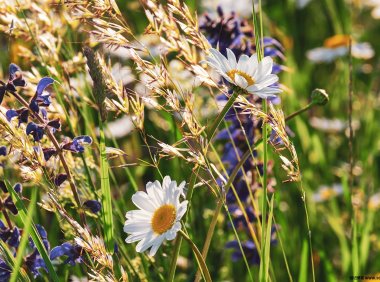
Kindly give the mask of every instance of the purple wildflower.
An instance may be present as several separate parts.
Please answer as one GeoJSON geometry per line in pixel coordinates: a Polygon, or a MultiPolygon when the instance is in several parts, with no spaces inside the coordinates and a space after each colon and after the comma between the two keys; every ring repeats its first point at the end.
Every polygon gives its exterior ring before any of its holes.
{"type": "Polygon", "coordinates": [[[82,247],[78,246],[78,245],[67,242],[65,242],[65,243],[52,249],[50,253],[50,259],[53,260],[59,257],[63,256],[67,256],[67,258],[64,262],[64,264],[69,264],[73,266],[77,263],[81,263],[83,261],[82,257],[83,251],[82,247]]]}
{"type": "Polygon", "coordinates": [[[83,153],[84,151],[84,145],[88,145],[92,144],[92,138],[89,136],[83,135],[85,136],[80,136],[76,137],[70,142],[64,145],[62,148],[69,151],[76,153],[83,153]]]}
{"type": "Polygon", "coordinates": [[[35,124],[34,122],[31,122],[27,125],[26,130],[26,134],[28,135],[32,135],[34,140],[35,141],[37,142],[41,140],[43,137],[45,133],[44,131],[44,127],[40,125],[35,124]]]}
{"type": "Polygon", "coordinates": [[[33,111],[37,113],[39,112],[39,106],[43,106],[47,107],[51,104],[50,93],[44,90],[48,87],[48,86],[54,83],[54,79],[53,79],[49,77],[43,77],[39,82],[37,86],[37,89],[34,96],[31,101],[29,106],[32,110],[33,111]]]}
{"type": "Polygon", "coordinates": [[[102,207],[100,202],[96,200],[88,200],[83,203],[83,206],[87,207],[91,212],[95,214],[99,212],[100,212],[101,208],[102,207]]]}

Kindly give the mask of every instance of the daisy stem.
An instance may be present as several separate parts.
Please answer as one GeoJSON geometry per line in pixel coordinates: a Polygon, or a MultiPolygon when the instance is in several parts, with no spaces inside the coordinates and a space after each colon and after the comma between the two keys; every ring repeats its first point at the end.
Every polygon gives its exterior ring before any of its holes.
{"type": "Polygon", "coordinates": [[[209,142],[211,142],[220,124],[235,101],[240,94],[242,94],[243,90],[237,89],[235,87],[232,95],[222,110],[219,114],[209,130],[207,131],[207,135],[209,142]]]}
{"type": "MultiPolygon", "coordinates": [[[[175,245],[172,258],[170,270],[169,275],[169,280],[170,282],[174,281],[175,272],[176,270],[177,260],[179,255],[180,249],[182,242],[182,237],[177,237],[176,242],[175,240],[175,245]]],[[[190,210],[191,200],[194,188],[194,187],[199,170],[199,167],[197,170],[193,171],[192,175],[190,179],[188,192],[187,193],[187,197],[186,197],[189,202],[188,212],[190,210]]],[[[183,224],[185,224],[187,219],[187,215],[188,213],[187,211],[183,218],[183,224]]]]}
{"type": "Polygon", "coordinates": [[[179,232],[184,239],[188,242],[192,249],[197,260],[198,265],[201,270],[201,271],[204,276],[205,281],[210,282],[208,281],[212,281],[211,277],[204,259],[202,256],[202,255],[196,246],[190,238],[181,230],[179,232]]]}
{"type": "MultiPolygon", "coordinates": [[[[267,123],[268,122],[264,121],[263,126],[263,159],[264,157],[263,164],[263,181],[262,186],[263,190],[262,203],[262,219],[261,246],[261,250],[262,254],[266,254],[266,244],[265,240],[267,239],[265,234],[266,230],[267,204],[267,172],[268,150],[268,136],[267,132],[268,130],[267,123]]],[[[267,281],[266,262],[266,258],[262,257],[260,267],[260,281],[267,281]]],[[[266,99],[263,99],[263,109],[266,115],[268,111],[268,107],[266,99]]]]}

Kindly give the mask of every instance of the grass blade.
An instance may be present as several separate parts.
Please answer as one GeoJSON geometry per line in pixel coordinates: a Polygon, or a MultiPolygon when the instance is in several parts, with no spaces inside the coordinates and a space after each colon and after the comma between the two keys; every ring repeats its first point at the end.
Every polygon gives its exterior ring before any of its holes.
{"type": "Polygon", "coordinates": [[[112,209],[112,198],[110,184],[109,171],[109,167],[106,154],[105,136],[104,131],[103,125],[103,121],[100,121],[100,141],[99,145],[100,149],[100,159],[101,175],[102,209],[104,231],[105,243],[108,252],[112,253],[114,249],[114,245],[113,241],[114,235],[112,209]]]}
{"type": "MultiPolygon", "coordinates": [[[[0,240],[0,252],[4,260],[12,269],[14,269],[15,261],[12,251],[10,250],[8,246],[4,241],[0,240]]],[[[23,268],[20,268],[19,271],[21,275],[19,282],[20,281],[24,281],[29,282],[30,280],[27,274],[23,268]]]]}
{"type": "Polygon", "coordinates": [[[299,280],[297,281],[301,282],[308,281],[307,276],[308,278],[308,263],[309,265],[308,254],[309,250],[308,249],[308,243],[306,239],[304,239],[302,246],[301,261],[300,259],[301,265],[300,263],[299,280]]]}
{"type": "MultiPolygon", "coordinates": [[[[38,251],[42,257],[47,267],[50,277],[52,281],[59,281],[58,277],[50,260],[49,255],[44,245],[35,225],[32,220],[30,231],[30,235],[38,251]]],[[[8,190],[12,196],[12,198],[19,213],[20,218],[23,224],[24,228],[28,220],[27,211],[25,206],[19,196],[8,182],[5,182],[8,190]]]]}
{"type": "Polygon", "coordinates": [[[10,282],[15,282],[18,278],[20,273],[20,269],[24,255],[25,250],[28,242],[30,231],[30,229],[32,225],[32,220],[35,210],[37,195],[37,189],[33,189],[31,200],[29,204],[26,221],[24,222],[24,226],[20,244],[17,250],[17,254],[14,265],[13,264],[12,270],[13,268],[12,274],[10,280],[10,282]]]}
{"type": "Polygon", "coordinates": [[[267,280],[268,279],[268,275],[270,260],[270,245],[271,241],[272,225],[273,211],[274,199],[274,195],[272,195],[270,203],[270,208],[268,217],[268,221],[266,231],[265,244],[265,248],[263,254],[262,260],[265,260],[265,264],[264,272],[265,270],[264,276],[267,280]]]}

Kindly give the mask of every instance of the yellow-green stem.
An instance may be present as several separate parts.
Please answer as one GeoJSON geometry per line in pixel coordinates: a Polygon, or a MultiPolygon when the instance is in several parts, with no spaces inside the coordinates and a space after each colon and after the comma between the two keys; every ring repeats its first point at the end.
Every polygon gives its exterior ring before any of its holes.
{"type": "MultiPolygon", "coordinates": [[[[175,272],[176,270],[177,260],[179,255],[180,249],[182,242],[182,237],[177,237],[175,243],[175,245],[172,258],[171,265],[169,273],[169,280],[167,280],[171,282],[174,281],[175,272]]],[[[183,221],[183,223],[185,223],[187,219],[188,212],[190,208],[190,205],[194,187],[196,180],[198,174],[199,168],[198,168],[193,172],[191,177],[187,194],[187,200],[189,200],[189,205],[188,210],[184,216],[183,221]]]]}
{"type": "MultiPolygon", "coordinates": [[[[261,251],[264,255],[266,252],[265,248],[267,247],[265,240],[266,240],[265,231],[266,233],[267,201],[267,172],[268,150],[268,137],[267,132],[268,130],[266,121],[264,121],[263,126],[263,156],[264,160],[263,161],[263,181],[262,186],[263,190],[262,203],[262,218],[261,247],[261,251]]],[[[260,281],[267,281],[267,272],[265,271],[266,267],[266,260],[262,258],[260,266],[260,281]]],[[[267,114],[268,108],[267,102],[264,98],[263,103],[263,108],[265,113],[267,114]]]]}
{"type": "Polygon", "coordinates": [[[179,232],[184,239],[188,242],[191,247],[194,254],[196,256],[199,267],[201,270],[204,276],[205,281],[207,282],[211,282],[212,280],[206,264],[204,259],[203,259],[202,255],[196,246],[190,238],[181,230],[179,232]]]}

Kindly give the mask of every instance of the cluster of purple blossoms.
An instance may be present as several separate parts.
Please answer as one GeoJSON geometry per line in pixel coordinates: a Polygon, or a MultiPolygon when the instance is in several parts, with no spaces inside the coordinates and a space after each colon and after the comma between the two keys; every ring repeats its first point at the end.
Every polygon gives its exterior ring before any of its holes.
{"type": "MultiPolygon", "coordinates": [[[[218,19],[213,19],[205,15],[204,21],[200,27],[205,33],[207,38],[212,46],[219,49],[222,54],[226,55],[227,48],[231,49],[237,58],[243,54],[250,56],[256,52],[256,46],[254,42],[254,32],[246,20],[240,20],[234,12],[226,16],[220,6],[217,11],[218,15],[218,19]]],[[[225,141],[222,159],[223,163],[227,165],[225,178],[228,178],[239,162],[244,153],[253,146],[258,134],[261,134],[262,121],[244,113],[244,115],[238,107],[232,107],[226,115],[225,120],[229,125],[226,129],[222,130],[216,137],[216,139],[225,141]]],[[[258,151],[253,151],[251,155],[242,166],[232,183],[240,200],[244,204],[245,211],[250,223],[254,223],[259,215],[254,210],[250,201],[250,195],[254,195],[261,186],[258,176],[263,175],[263,165],[257,158],[258,151]],[[246,172],[250,172],[250,182],[245,178],[246,172]]],[[[227,192],[226,199],[227,205],[233,218],[233,224],[239,229],[248,230],[248,224],[245,218],[232,189],[227,192]]],[[[264,56],[269,56],[276,58],[284,59],[283,48],[279,42],[272,38],[266,37],[263,39],[264,45],[264,56]]],[[[245,255],[249,263],[254,264],[259,264],[260,260],[257,247],[253,241],[249,239],[241,243],[245,255]]],[[[237,241],[232,241],[227,243],[226,247],[233,249],[232,259],[235,261],[243,258],[239,245],[237,241]]],[[[246,98],[260,107],[262,100],[254,95],[250,95],[246,98]]],[[[281,65],[273,64],[272,74],[276,74],[284,70],[281,65]]],[[[270,178],[267,184],[268,191],[273,191],[275,182],[270,178]]],[[[273,227],[271,244],[276,244],[275,234],[275,230],[273,227]]],[[[277,104],[280,102],[280,98],[268,98],[272,103],[277,104]]],[[[220,95],[218,99],[225,102],[228,99],[226,95],[220,95]]],[[[268,162],[268,170],[270,170],[272,164],[268,162]]],[[[219,184],[222,188],[222,180],[218,179],[219,184]]]]}
{"type": "MultiPolygon", "coordinates": [[[[17,215],[18,211],[10,195],[4,182],[0,180],[0,187],[4,195],[0,200],[1,201],[0,208],[7,220],[7,226],[0,219],[0,240],[7,244],[15,257],[19,246],[23,230],[13,225],[10,221],[7,211],[10,211],[12,214],[17,215]]],[[[40,269],[43,269],[47,270],[45,263],[30,237],[29,238],[29,246],[31,251],[24,257],[23,264],[24,268],[28,270],[33,276],[35,278],[40,275],[40,269]]],[[[2,259],[0,259],[0,281],[8,281],[11,274],[11,267],[2,259]]],[[[42,226],[37,224],[36,227],[39,234],[47,251],[50,249],[46,231],[42,226]]],[[[17,193],[21,195],[22,191],[22,185],[18,183],[14,185],[13,190],[17,193]]]]}
{"type": "MultiPolygon", "coordinates": [[[[24,129],[26,134],[32,136],[34,142],[38,142],[37,146],[33,147],[36,153],[42,153],[45,161],[49,161],[52,157],[57,156],[63,151],[69,151],[73,153],[83,153],[86,145],[90,145],[93,142],[91,136],[78,136],[69,141],[67,139],[58,146],[50,147],[41,147],[43,138],[48,135],[49,140],[57,132],[61,130],[61,123],[59,119],[54,119],[50,120],[48,117],[48,108],[51,103],[51,93],[46,89],[54,83],[54,79],[47,77],[42,78],[38,84],[34,96],[27,103],[18,93],[18,87],[24,87],[27,83],[23,77],[21,69],[15,64],[9,65],[9,77],[7,82],[0,81],[0,104],[6,94],[12,95],[24,106],[18,109],[10,109],[6,111],[5,115],[8,122],[12,123],[17,119],[17,126],[24,129]]],[[[0,220],[0,240],[4,241],[13,251],[15,257],[19,245],[23,230],[14,225],[8,216],[8,212],[17,215],[18,211],[6,186],[4,179],[0,179],[0,189],[2,193],[0,197],[0,210],[4,215],[7,225],[0,220]]],[[[63,256],[67,256],[65,263],[72,265],[83,260],[81,258],[83,252],[82,248],[74,244],[67,242],[50,250],[50,246],[45,229],[40,225],[35,225],[46,249],[50,254],[50,259],[55,259],[63,256]]],[[[23,264],[23,268],[27,269],[35,278],[40,275],[40,269],[47,269],[44,261],[35,246],[31,238],[29,238],[29,246],[31,251],[24,259],[23,264]]],[[[9,281],[12,270],[5,260],[0,258],[0,281],[9,281]]],[[[99,213],[101,209],[101,205],[99,201],[90,199],[83,203],[83,207],[94,213],[99,213]]],[[[68,179],[68,175],[64,173],[59,173],[54,176],[53,182],[57,187],[61,185],[68,179]]],[[[6,146],[0,146],[0,156],[6,157],[10,153],[6,146]]],[[[22,191],[22,185],[18,183],[13,188],[15,192],[21,195],[22,191]]],[[[0,166],[4,168],[7,162],[0,161],[0,166]]]]}
{"type": "MultiPolygon", "coordinates": [[[[19,128],[24,123],[26,124],[25,131],[27,135],[32,135],[34,142],[39,142],[45,137],[47,130],[52,134],[54,134],[61,129],[61,123],[59,119],[49,120],[47,109],[51,103],[51,93],[46,89],[54,83],[54,79],[48,77],[44,77],[38,83],[35,94],[31,99],[28,104],[18,109],[11,109],[7,110],[6,115],[7,120],[11,123],[13,119],[17,119],[19,128]],[[34,117],[34,121],[29,121],[30,117],[34,117]]],[[[0,81],[0,101],[2,101],[6,92],[18,96],[16,87],[22,87],[26,86],[26,82],[23,78],[21,69],[16,65],[12,63],[9,67],[9,78],[7,83],[0,81]]],[[[60,144],[60,150],[66,150],[75,153],[84,153],[84,146],[91,144],[92,140],[90,136],[79,136],[68,142],[66,141],[60,144]]],[[[37,151],[42,150],[45,161],[48,161],[50,158],[59,154],[57,148],[51,147],[41,149],[39,146],[33,147],[37,151]]],[[[63,174],[58,174],[53,182],[59,187],[67,178],[67,175],[63,174]]]]}

